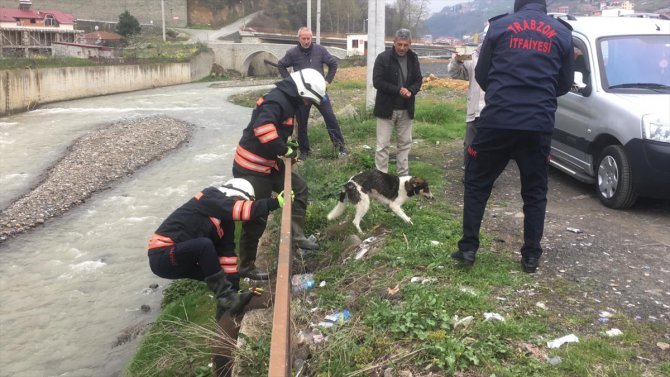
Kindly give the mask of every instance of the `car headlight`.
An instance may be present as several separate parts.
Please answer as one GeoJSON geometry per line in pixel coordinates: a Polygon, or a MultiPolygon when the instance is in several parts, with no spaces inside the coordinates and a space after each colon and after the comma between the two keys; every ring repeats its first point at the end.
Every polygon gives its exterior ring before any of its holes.
{"type": "Polygon", "coordinates": [[[670,143],[670,119],[667,115],[662,117],[660,114],[647,114],[643,116],[642,121],[643,135],[645,139],[650,140],[670,143]]]}

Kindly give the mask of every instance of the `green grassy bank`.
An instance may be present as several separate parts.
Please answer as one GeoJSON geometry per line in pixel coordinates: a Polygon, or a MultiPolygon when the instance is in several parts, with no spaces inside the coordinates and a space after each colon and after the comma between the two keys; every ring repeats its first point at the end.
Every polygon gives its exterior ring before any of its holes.
{"type": "MultiPolygon", "coordinates": [[[[465,270],[456,266],[449,256],[459,239],[461,210],[445,198],[445,147],[459,148],[463,135],[465,95],[448,89],[424,90],[418,99],[410,166],[411,173],[428,179],[435,200],[411,199],[403,207],[415,224],[409,226],[376,202],[361,224],[365,234],[360,238],[377,237],[364,258],[354,259],[355,247],[347,247],[349,236],[357,232],[350,222],[353,212],[350,208],[338,221],[327,222],[326,215],[334,205],[342,183],[357,172],[374,166],[375,119],[364,111],[365,89],[362,82],[337,82],[329,87],[330,96],[338,109],[349,103],[359,110],[359,115],[339,119],[352,154],[337,160],[324,126],[317,125],[310,129],[310,141],[315,152],[298,170],[310,185],[310,202],[307,233],[318,233],[322,250],[298,260],[293,273],[314,272],[317,288],[295,296],[292,314],[296,331],[311,332],[310,323],[318,323],[327,314],[347,309],[353,315],[345,322],[319,331],[328,339],[312,347],[306,369],[309,376],[382,376],[388,368],[418,376],[547,376],[670,376],[670,364],[645,340],[663,329],[657,324],[633,320],[621,314],[614,315],[606,325],[594,320],[593,310],[568,310],[572,297],[578,297],[585,288],[562,278],[539,279],[519,272],[518,259],[510,249],[503,253],[482,253],[475,267],[465,270]],[[579,343],[566,344],[557,349],[547,349],[547,342],[571,333],[579,335],[579,343]],[[607,337],[604,331],[615,326],[624,333],[618,337],[607,337]],[[486,320],[485,313],[498,313],[504,320],[486,320]],[[638,355],[647,355],[642,362],[638,355]]],[[[123,374],[129,376],[210,376],[211,355],[214,304],[202,282],[179,281],[166,290],[163,313],[146,334],[136,355],[123,374]]],[[[240,352],[242,363],[254,365],[243,372],[249,376],[267,376],[270,338],[268,334],[248,340],[240,352]]],[[[260,93],[237,96],[236,101],[251,106],[260,93]]],[[[278,232],[279,217],[275,216],[267,232],[278,232]]],[[[491,237],[484,235],[482,249],[490,247],[491,237]]]]}

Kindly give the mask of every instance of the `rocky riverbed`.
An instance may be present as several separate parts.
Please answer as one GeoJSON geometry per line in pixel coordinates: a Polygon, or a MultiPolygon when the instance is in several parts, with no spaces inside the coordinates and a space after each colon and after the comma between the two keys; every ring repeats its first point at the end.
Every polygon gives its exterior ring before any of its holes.
{"type": "Polygon", "coordinates": [[[100,128],[76,140],[67,150],[64,156],[49,169],[44,178],[38,185],[23,196],[13,202],[0,213],[0,244],[15,235],[26,231],[54,217],[60,216],[69,209],[83,202],[95,192],[106,189],[114,181],[130,175],[137,169],[173,150],[189,139],[193,125],[176,119],[164,116],[149,116],[121,120],[100,128]]]}

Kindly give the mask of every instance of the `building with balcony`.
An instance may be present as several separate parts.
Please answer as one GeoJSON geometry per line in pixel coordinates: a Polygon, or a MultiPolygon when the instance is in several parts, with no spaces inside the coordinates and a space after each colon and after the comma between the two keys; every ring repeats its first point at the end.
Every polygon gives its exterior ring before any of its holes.
{"type": "Polygon", "coordinates": [[[31,0],[20,0],[18,8],[0,8],[0,56],[21,57],[29,57],[35,55],[52,55],[52,43],[56,42],[67,43],[74,43],[78,34],[83,32],[75,29],[76,18],[70,14],[55,10],[33,10],[31,0]]]}

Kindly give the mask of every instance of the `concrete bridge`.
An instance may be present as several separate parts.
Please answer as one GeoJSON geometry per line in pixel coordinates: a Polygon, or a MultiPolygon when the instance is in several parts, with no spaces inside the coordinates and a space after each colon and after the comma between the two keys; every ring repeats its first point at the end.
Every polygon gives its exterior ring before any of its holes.
{"type": "MultiPolygon", "coordinates": [[[[275,64],[283,57],[288,49],[293,48],[297,44],[247,43],[221,42],[208,41],[207,45],[214,53],[214,62],[225,69],[233,70],[240,73],[244,76],[275,76],[279,74],[277,68],[267,62],[275,64]]],[[[346,50],[334,47],[326,47],[330,53],[338,59],[342,59],[346,57],[346,50]]]]}

